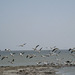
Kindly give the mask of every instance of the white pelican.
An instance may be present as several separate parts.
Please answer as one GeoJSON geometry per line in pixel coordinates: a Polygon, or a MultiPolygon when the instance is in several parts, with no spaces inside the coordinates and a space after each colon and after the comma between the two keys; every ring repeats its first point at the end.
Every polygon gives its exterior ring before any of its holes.
{"type": "Polygon", "coordinates": [[[4,56],[0,59],[2,60],[6,58],[8,58],[8,56],[4,56]]]}
{"type": "Polygon", "coordinates": [[[27,44],[28,43],[23,43],[25,44],[19,45],[21,47],[25,47],[23,46],[27,44]]]}
{"type": "Polygon", "coordinates": [[[35,50],[34,51],[38,49],[36,48],[40,46],[38,45],[37,44],[35,48],[31,48],[35,50]]]}
{"type": "Polygon", "coordinates": [[[14,60],[13,58],[11,61],[7,61],[10,62],[12,65],[14,61],[14,60]]]}

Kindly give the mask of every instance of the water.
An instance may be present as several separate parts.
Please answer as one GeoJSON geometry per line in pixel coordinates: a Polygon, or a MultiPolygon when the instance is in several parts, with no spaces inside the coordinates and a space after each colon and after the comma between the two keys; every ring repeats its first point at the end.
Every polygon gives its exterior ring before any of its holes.
{"type": "MultiPolygon", "coordinates": [[[[59,50],[55,53],[50,55],[51,54],[48,54],[52,52],[49,50],[43,50],[40,52],[35,51],[31,50],[26,50],[28,51],[24,50],[26,51],[19,50],[21,51],[0,51],[0,56],[1,54],[0,59],[0,66],[20,66],[33,65],[37,65],[37,62],[41,62],[41,64],[45,64],[45,62],[50,63],[54,63],[57,64],[57,63],[61,64],[59,63],[64,64],[64,62],[68,60],[73,61],[71,62],[75,64],[75,53],[72,53],[67,50],[59,50]],[[26,58],[27,55],[34,55],[34,57],[32,58],[26,58]],[[20,56],[19,54],[20,52],[24,52],[23,56],[20,56]],[[7,56],[9,58],[6,58],[2,60],[1,60],[3,56],[7,56]],[[14,56],[11,56],[10,53],[15,53],[14,56]],[[13,60],[11,59],[14,59],[14,62],[13,63],[9,63],[13,60]]],[[[75,67],[65,67],[57,70],[60,71],[56,73],[59,75],[75,75],[75,67]]]]}
{"type": "Polygon", "coordinates": [[[58,69],[59,72],[57,72],[57,75],[75,75],[75,67],[66,67],[58,69]]]}

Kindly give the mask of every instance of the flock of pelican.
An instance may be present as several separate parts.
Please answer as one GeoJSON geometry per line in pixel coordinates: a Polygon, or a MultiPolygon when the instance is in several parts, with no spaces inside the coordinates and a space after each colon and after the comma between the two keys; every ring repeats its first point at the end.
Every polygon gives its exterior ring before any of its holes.
{"type": "MultiPolygon", "coordinates": [[[[61,50],[55,46],[54,47],[50,47],[50,52],[48,54],[42,55],[40,56],[43,57],[49,57],[55,55],[56,57],[59,56],[60,52],[61,54],[61,50]],[[58,54],[57,52],[58,50],[58,54]]],[[[42,47],[38,49],[38,47],[41,45],[36,45],[33,49],[32,47],[33,50],[40,53],[43,48],[44,47],[42,47]]],[[[30,58],[36,57],[36,55],[34,54],[28,54],[27,53],[26,58],[32,59],[30,58]]],[[[70,54],[73,54],[74,58],[75,57],[75,53],[74,55],[73,53],[75,52],[75,48],[69,48],[68,51],[72,53],[70,54]]],[[[5,49],[5,51],[9,51],[11,53],[9,53],[13,58],[15,55],[17,53],[13,52],[15,53],[11,52],[11,50],[9,49],[5,49]]],[[[8,56],[4,56],[0,55],[1,59],[0,60],[3,60],[9,58],[8,56]]],[[[71,64],[72,62],[72,60],[67,60],[63,63],[67,64],[71,64]]],[[[14,57],[13,59],[7,62],[9,62],[9,63],[13,64],[15,61],[14,57]]],[[[61,60],[65,59],[63,58],[60,59],[58,58],[55,59],[59,62],[61,62],[61,60]]],[[[25,44],[19,45],[19,47],[23,47],[28,43],[23,43],[25,44]]],[[[22,56],[23,56],[25,52],[20,52],[19,55],[22,56]]],[[[43,61],[44,64],[49,64],[49,62],[45,61],[43,61]]],[[[36,62],[37,64],[38,65],[42,63],[41,61],[36,62]]],[[[51,64],[53,64],[52,62],[51,64]]],[[[75,65],[75,62],[74,63],[75,65]]]]}

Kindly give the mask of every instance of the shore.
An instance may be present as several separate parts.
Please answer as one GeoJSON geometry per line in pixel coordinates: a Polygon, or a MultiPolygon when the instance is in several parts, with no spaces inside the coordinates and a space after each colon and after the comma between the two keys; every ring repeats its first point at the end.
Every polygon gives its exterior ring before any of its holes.
{"type": "Polygon", "coordinates": [[[60,67],[55,67],[47,65],[35,65],[37,66],[31,65],[33,66],[1,66],[0,69],[0,75],[56,75],[55,72],[56,74],[55,68],[59,68],[60,67]]]}
{"type": "MultiPolygon", "coordinates": [[[[0,75],[56,75],[56,71],[57,73],[56,69],[58,69],[62,67],[69,66],[67,65],[64,66],[60,65],[55,66],[57,65],[32,65],[30,66],[0,66],[0,75]]],[[[68,65],[71,66],[73,65],[68,65]]]]}

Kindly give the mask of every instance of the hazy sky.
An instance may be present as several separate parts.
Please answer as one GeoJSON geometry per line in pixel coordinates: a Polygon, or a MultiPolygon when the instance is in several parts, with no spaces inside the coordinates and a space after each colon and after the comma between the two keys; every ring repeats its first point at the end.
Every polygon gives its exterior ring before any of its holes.
{"type": "Polygon", "coordinates": [[[38,44],[40,45],[39,48],[42,47],[45,49],[45,47],[56,46],[61,49],[67,49],[71,47],[75,47],[75,0],[0,0],[0,49],[3,50],[6,48],[10,48],[11,50],[26,49],[32,49],[32,47],[34,47],[38,44]],[[24,43],[28,43],[22,48],[17,46],[24,43]]]}

